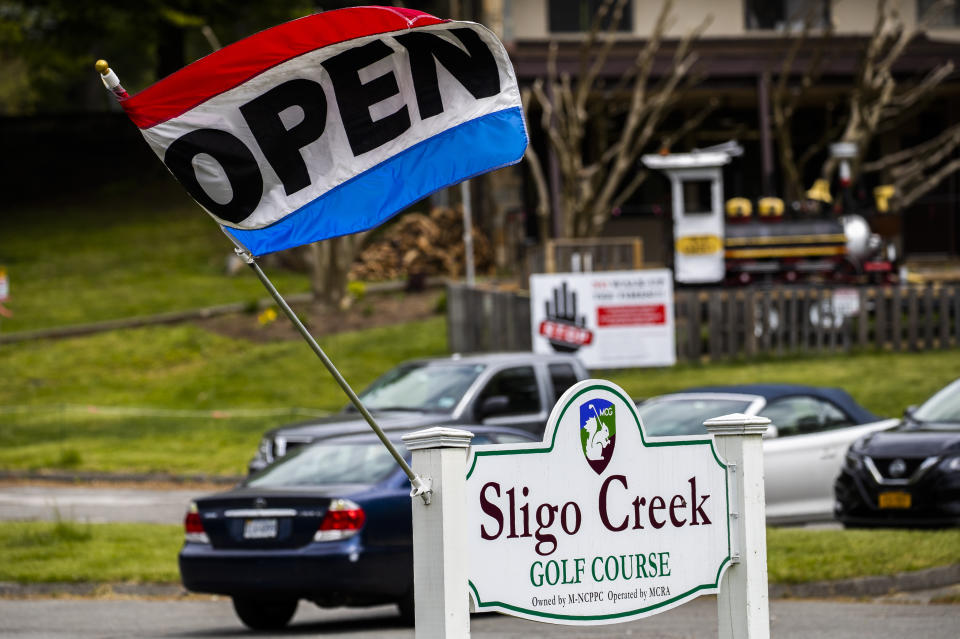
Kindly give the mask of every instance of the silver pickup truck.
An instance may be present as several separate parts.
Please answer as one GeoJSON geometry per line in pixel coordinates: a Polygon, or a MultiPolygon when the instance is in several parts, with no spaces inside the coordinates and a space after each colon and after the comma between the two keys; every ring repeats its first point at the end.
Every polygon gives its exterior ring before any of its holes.
{"type": "MultiPolygon", "coordinates": [[[[401,430],[439,425],[476,424],[510,426],[541,435],[552,407],[565,390],[578,381],[589,378],[587,370],[573,355],[514,352],[413,360],[399,365],[381,376],[358,395],[384,431],[401,430]]],[[[278,427],[266,433],[249,465],[250,473],[259,470],[273,461],[310,442],[330,436],[367,431],[370,427],[350,404],[338,414],[325,418],[278,427]]]]}

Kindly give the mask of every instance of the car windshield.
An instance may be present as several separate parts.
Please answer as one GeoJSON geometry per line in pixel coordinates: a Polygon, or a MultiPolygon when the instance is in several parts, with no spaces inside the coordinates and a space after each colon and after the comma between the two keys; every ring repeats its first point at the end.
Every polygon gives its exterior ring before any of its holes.
{"type": "Polygon", "coordinates": [[[960,421],[960,380],[957,380],[937,393],[914,411],[913,417],[917,422],[921,422],[925,429],[933,424],[943,424],[945,428],[954,429],[960,421]]]}
{"type": "Polygon", "coordinates": [[[402,410],[436,412],[451,412],[484,369],[484,365],[470,364],[442,364],[413,363],[400,366],[388,372],[378,379],[359,396],[369,410],[402,410]]]}
{"type": "MultiPolygon", "coordinates": [[[[309,446],[288,457],[282,459],[247,481],[246,485],[251,487],[272,488],[295,486],[311,486],[329,484],[373,484],[383,480],[399,467],[385,447],[377,441],[360,443],[331,443],[309,446]]],[[[405,454],[405,449],[400,443],[396,445],[401,454],[405,454]]]]}
{"type": "Polygon", "coordinates": [[[647,434],[657,436],[703,434],[707,431],[702,424],[709,419],[733,413],[744,413],[752,402],[748,400],[709,398],[664,398],[653,398],[637,407],[647,434]]]}

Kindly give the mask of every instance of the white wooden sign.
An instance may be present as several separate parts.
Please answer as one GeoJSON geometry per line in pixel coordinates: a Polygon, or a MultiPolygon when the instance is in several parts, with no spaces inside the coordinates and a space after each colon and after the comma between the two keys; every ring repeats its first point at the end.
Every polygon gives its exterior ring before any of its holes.
{"type": "Polygon", "coordinates": [[[658,614],[703,594],[716,593],[723,573],[732,557],[726,466],[716,453],[711,437],[648,438],[628,394],[611,382],[587,379],[570,388],[555,405],[542,442],[474,447],[467,462],[467,551],[470,594],[478,611],[491,610],[543,622],[586,625],[614,623],[658,614]]]}
{"type": "Polygon", "coordinates": [[[587,273],[540,274],[530,277],[532,337],[533,351],[541,353],[565,352],[576,354],[587,367],[592,369],[643,366],[670,366],[676,362],[673,298],[673,276],[667,268],[646,270],[587,273]]]}

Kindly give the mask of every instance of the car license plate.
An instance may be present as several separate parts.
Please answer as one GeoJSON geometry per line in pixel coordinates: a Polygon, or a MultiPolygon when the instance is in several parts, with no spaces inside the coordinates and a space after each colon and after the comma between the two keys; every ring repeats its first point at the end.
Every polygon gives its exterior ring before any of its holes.
{"type": "Polygon", "coordinates": [[[906,509],[910,508],[912,503],[911,494],[900,491],[892,491],[890,492],[884,492],[879,494],[878,501],[879,508],[884,509],[906,509]]]}
{"type": "Polygon", "coordinates": [[[243,537],[246,539],[260,539],[275,538],[277,535],[277,519],[273,518],[264,518],[260,519],[249,519],[244,522],[243,537]]]}

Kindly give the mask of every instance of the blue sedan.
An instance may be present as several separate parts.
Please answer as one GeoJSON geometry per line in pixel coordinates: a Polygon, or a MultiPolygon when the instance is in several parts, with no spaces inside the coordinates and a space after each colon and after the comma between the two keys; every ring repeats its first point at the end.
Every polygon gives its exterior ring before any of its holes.
{"type": "MultiPolygon", "coordinates": [[[[301,598],[323,606],[362,606],[396,602],[404,619],[413,622],[411,511],[408,480],[380,441],[371,433],[329,438],[295,452],[250,477],[232,490],[202,497],[191,504],[185,519],[185,542],[178,559],[183,585],[190,591],[231,596],[236,613],[246,626],[259,630],[282,628],[292,617],[301,598]]],[[[476,444],[534,441],[535,437],[526,431],[494,426],[468,426],[476,444]]],[[[390,433],[391,440],[408,458],[398,433],[390,433]]]]}

